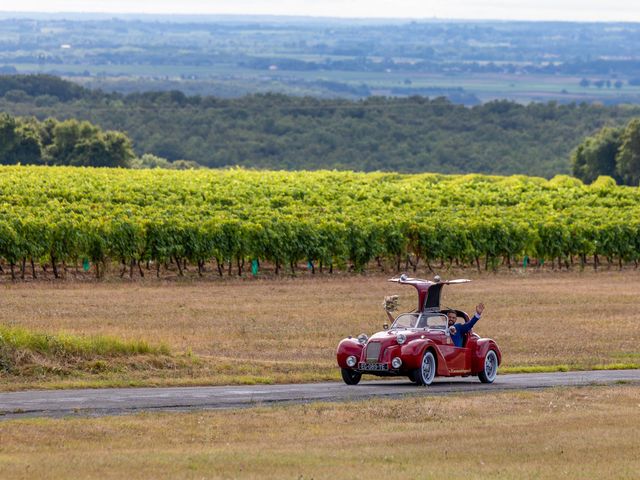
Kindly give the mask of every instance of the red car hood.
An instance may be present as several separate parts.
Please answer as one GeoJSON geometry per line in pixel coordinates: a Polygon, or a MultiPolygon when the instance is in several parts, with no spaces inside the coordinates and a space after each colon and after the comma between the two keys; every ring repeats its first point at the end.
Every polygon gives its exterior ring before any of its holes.
{"type": "Polygon", "coordinates": [[[431,336],[427,332],[422,330],[418,331],[412,330],[404,330],[391,330],[379,332],[375,334],[370,337],[369,342],[373,341],[380,342],[385,347],[390,345],[397,344],[397,335],[401,333],[406,336],[406,343],[416,338],[420,338],[424,337],[427,338],[431,336]]]}

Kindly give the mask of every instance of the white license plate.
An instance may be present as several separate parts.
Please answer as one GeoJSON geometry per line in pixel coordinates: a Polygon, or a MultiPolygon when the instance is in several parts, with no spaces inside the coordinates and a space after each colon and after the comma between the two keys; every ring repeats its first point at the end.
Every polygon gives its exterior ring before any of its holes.
{"type": "Polygon", "coordinates": [[[359,364],[358,369],[364,371],[384,371],[388,370],[388,364],[384,363],[366,363],[362,362],[360,363],[359,364]]]}

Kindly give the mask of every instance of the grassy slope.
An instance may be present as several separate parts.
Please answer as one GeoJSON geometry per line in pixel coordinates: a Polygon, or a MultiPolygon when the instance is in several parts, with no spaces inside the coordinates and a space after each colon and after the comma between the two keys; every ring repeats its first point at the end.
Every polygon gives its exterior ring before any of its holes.
{"type": "Polygon", "coordinates": [[[22,327],[9,327],[0,324],[0,377],[10,388],[19,388],[23,385],[50,381],[57,378],[89,378],[97,386],[102,378],[127,382],[130,372],[136,372],[140,375],[149,376],[164,370],[174,371],[180,368],[188,368],[192,365],[191,357],[183,355],[174,357],[166,346],[154,346],[140,340],[123,341],[116,338],[102,335],[90,335],[54,334],[32,331],[22,327]]]}
{"type": "Polygon", "coordinates": [[[4,478],[79,478],[128,478],[132,479],[193,478],[325,479],[344,478],[450,478],[535,479],[636,478],[640,467],[640,386],[613,386],[547,390],[542,392],[491,393],[448,397],[421,397],[340,404],[321,404],[182,414],[145,414],[121,417],[23,420],[5,421],[0,424],[0,475],[4,478]]]}
{"type": "MultiPolygon", "coordinates": [[[[52,332],[62,331],[82,335],[106,335],[129,341],[143,338],[151,344],[163,344],[184,360],[180,368],[150,369],[123,368],[116,372],[99,372],[89,375],[49,375],[42,377],[21,377],[0,375],[0,389],[15,389],[34,386],[222,384],[314,381],[339,378],[334,356],[337,343],[343,336],[379,331],[385,319],[381,304],[384,294],[399,293],[406,309],[413,308],[414,290],[387,283],[385,275],[313,278],[309,275],[298,279],[237,280],[210,282],[58,283],[43,283],[7,285],[2,292],[0,323],[27,327],[34,330],[52,332]],[[180,355],[193,352],[197,358],[180,355]]],[[[637,339],[640,333],[637,310],[637,293],[640,289],[640,275],[631,270],[622,272],[546,273],[474,275],[474,282],[445,291],[444,304],[470,310],[481,300],[487,304],[486,315],[475,329],[479,334],[496,339],[504,353],[503,371],[515,371],[594,368],[606,366],[639,366],[637,339]]],[[[469,272],[453,273],[449,276],[468,276],[469,272]]]]}

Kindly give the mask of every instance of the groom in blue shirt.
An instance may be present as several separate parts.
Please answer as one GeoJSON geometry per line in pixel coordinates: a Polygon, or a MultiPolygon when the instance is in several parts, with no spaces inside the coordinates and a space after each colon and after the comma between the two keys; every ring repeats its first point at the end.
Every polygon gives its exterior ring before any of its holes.
{"type": "Polygon", "coordinates": [[[457,314],[454,310],[450,310],[447,312],[449,332],[450,332],[452,341],[456,347],[462,347],[465,334],[470,331],[480,318],[484,309],[484,303],[479,303],[476,307],[476,312],[470,321],[463,324],[456,324],[457,314]]]}

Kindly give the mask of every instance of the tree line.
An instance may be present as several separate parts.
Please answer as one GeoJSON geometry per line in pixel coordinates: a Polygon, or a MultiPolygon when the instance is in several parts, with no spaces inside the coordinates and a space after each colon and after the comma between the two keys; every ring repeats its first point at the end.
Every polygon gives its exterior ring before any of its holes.
{"type": "Polygon", "coordinates": [[[49,118],[41,122],[33,118],[14,117],[5,113],[0,113],[0,163],[7,165],[18,164],[88,166],[103,167],[130,167],[134,154],[130,139],[120,131],[104,131],[88,122],[73,119],[62,121],[49,118]]]}
{"type": "Polygon", "coordinates": [[[264,94],[228,99],[206,96],[188,96],[178,91],[135,93],[126,95],[89,90],[53,77],[41,76],[26,77],[0,76],[0,111],[21,116],[34,116],[41,121],[51,117],[87,121],[103,129],[121,131],[131,139],[136,155],[150,154],[171,161],[186,159],[211,168],[237,165],[250,168],[302,170],[339,169],[417,173],[427,171],[445,173],[527,174],[548,177],[571,172],[570,153],[583,139],[606,125],[619,126],[640,115],[640,107],[611,107],[583,104],[532,103],[526,106],[507,101],[495,101],[468,108],[441,98],[412,97],[406,98],[372,97],[358,101],[264,94]]]}
{"type": "Polygon", "coordinates": [[[571,156],[573,172],[575,176],[585,182],[592,182],[602,175],[611,177],[621,184],[637,186],[640,184],[640,118],[634,118],[626,126],[618,127],[605,127],[594,135],[588,137],[573,151],[571,156]]]}

